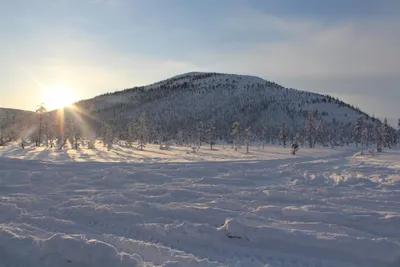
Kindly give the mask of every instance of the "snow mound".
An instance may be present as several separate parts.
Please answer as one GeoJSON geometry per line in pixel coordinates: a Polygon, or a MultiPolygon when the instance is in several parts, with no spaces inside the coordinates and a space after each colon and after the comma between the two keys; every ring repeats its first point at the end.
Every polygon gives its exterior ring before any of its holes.
{"type": "Polygon", "coordinates": [[[223,226],[218,229],[221,230],[225,231],[225,232],[229,238],[235,238],[239,239],[244,238],[248,240],[248,238],[246,234],[246,227],[242,224],[236,220],[230,218],[226,220],[223,226]]]}
{"type": "Polygon", "coordinates": [[[340,175],[336,174],[331,174],[330,179],[340,186],[345,186],[358,185],[368,187],[374,187],[379,185],[375,182],[365,177],[361,174],[355,174],[352,173],[348,174],[344,174],[340,175]]]}

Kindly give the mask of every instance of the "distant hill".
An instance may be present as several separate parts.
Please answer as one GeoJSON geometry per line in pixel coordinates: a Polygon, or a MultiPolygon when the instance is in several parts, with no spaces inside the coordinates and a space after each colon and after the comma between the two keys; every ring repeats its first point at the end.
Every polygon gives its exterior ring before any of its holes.
{"type": "Polygon", "coordinates": [[[204,127],[215,126],[219,137],[229,140],[232,123],[238,121],[244,126],[251,126],[254,133],[259,133],[264,124],[270,129],[270,133],[276,135],[283,121],[285,121],[291,134],[303,131],[308,110],[313,109],[317,121],[322,119],[326,131],[337,133],[340,128],[344,128],[347,134],[351,133],[357,118],[361,115],[367,120],[371,119],[369,115],[362,111],[334,97],[286,88],[275,83],[254,76],[214,73],[191,72],[173,77],[147,86],[136,87],[98,96],[94,98],[78,102],[77,105],[91,114],[96,118],[111,125],[120,132],[124,132],[128,124],[136,121],[140,114],[145,111],[149,120],[149,124],[157,131],[162,131],[164,136],[172,138],[179,132],[192,133],[201,121],[204,127]]]}
{"type": "MultiPolygon", "coordinates": [[[[332,138],[338,138],[339,132],[350,141],[357,118],[362,117],[368,127],[372,129],[374,119],[362,111],[336,98],[328,96],[284,87],[276,83],[252,76],[231,74],[192,72],[173,77],[147,86],[135,87],[112,93],[105,94],[77,102],[74,107],[80,111],[65,109],[65,133],[72,127],[75,132],[77,128],[85,129],[80,135],[100,136],[104,134],[104,125],[108,126],[114,137],[125,139],[131,134],[129,129],[136,128],[140,114],[145,113],[150,141],[162,139],[169,140],[178,138],[185,139],[187,143],[194,139],[199,130],[204,131],[214,126],[217,138],[228,141],[232,139],[231,131],[233,123],[237,121],[245,128],[250,127],[256,138],[267,138],[274,141],[278,138],[282,123],[286,124],[290,139],[297,133],[304,134],[307,116],[310,109],[313,113],[315,126],[322,120],[324,133],[332,138]],[[260,134],[263,130],[267,129],[268,135],[260,134]]],[[[57,111],[52,111],[46,115],[48,129],[59,127],[60,121],[56,118],[57,111]]],[[[32,119],[32,113],[23,111],[7,111],[11,114],[25,115],[32,122],[27,124],[37,128],[37,120],[32,119]]]]}

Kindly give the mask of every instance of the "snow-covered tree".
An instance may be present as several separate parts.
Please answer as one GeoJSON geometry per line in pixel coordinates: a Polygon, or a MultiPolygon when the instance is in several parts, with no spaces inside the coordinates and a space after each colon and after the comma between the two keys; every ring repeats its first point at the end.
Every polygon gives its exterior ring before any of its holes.
{"type": "Polygon", "coordinates": [[[296,134],[296,137],[295,137],[299,143],[301,147],[304,147],[305,139],[303,134],[302,133],[298,133],[298,137],[296,134]]]}
{"type": "Polygon", "coordinates": [[[377,152],[382,152],[383,139],[382,136],[382,125],[380,121],[378,119],[375,123],[374,128],[374,139],[376,146],[377,152]]]}
{"type": "Polygon", "coordinates": [[[88,149],[95,149],[95,140],[94,139],[90,139],[89,141],[88,139],[87,145],[88,149]]]}
{"type": "Polygon", "coordinates": [[[266,123],[265,122],[262,126],[261,133],[262,145],[263,149],[265,148],[265,144],[268,143],[268,135],[269,137],[268,127],[266,123]]]}
{"type": "Polygon", "coordinates": [[[101,125],[100,132],[100,137],[102,141],[104,147],[108,146],[107,145],[107,137],[110,126],[106,123],[104,123],[101,125]]]}
{"type": "Polygon", "coordinates": [[[285,122],[282,122],[282,125],[279,133],[279,137],[280,139],[283,143],[284,148],[286,148],[286,142],[288,138],[288,127],[287,127],[285,122]]]}
{"type": "Polygon", "coordinates": [[[400,119],[398,119],[397,131],[393,126],[392,130],[393,128],[393,134],[394,142],[393,144],[397,146],[400,142],[400,119]]]}
{"type": "Polygon", "coordinates": [[[242,132],[242,127],[240,123],[236,121],[236,122],[233,123],[232,128],[232,133],[231,133],[233,137],[233,144],[236,152],[238,148],[239,148],[241,144],[242,132]]]}
{"type": "Polygon", "coordinates": [[[325,138],[325,133],[323,121],[321,118],[315,130],[315,132],[316,138],[314,142],[318,142],[323,146],[327,145],[326,144],[325,138]]]}
{"type": "Polygon", "coordinates": [[[148,130],[148,120],[145,112],[142,112],[139,118],[138,125],[138,133],[139,137],[138,144],[139,146],[137,147],[141,150],[143,150],[143,149],[147,143],[149,131],[148,130]]]}
{"type": "Polygon", "coordinates": [[[386,118],[385,117],[382,127],[382,135],[385,148],[386,147],[391,148],[392,142],[392,135],[391,130],[386,118]]]}
{"type": "Polygon", "coordinates": [[[45,129],[46,145],[49,146],[51,147],[49,148],[53,148],[55,144],[54,145],[54,140],[56,136],[56,130],[55,121],[51,118],[49,118],[45,124],[44,131],[45,129]]]}
{"type": "Polygon", "coordinates": [[[107,147],[107,149],[109,152],[112,148],[114,139],[113,137],[113,133],[112,129],[110,125],[106,125],[105,134],[105,143],[107,147]]]}
{"type": "Polygon", "coordinates": [[[210,150],[213,150],[213,145],[215,145],[216,139],[216,128],[213,126],[209,128],[206,132],[207,139],[208,143],[210,146],[210,150]]]}
{"type": "Polygon", "coordinates": [[[328,136],[328,140],[329,144],[331,147],[332,148],[334,148],[336,144],[334,136],[333,132],[332,134],[331,132],[328,136]]]}
{"type": "Polygon", "coordinates": [[[363,128],[363,120],[362,116],[359,116],[357,119],[354,130],[353,131],[353,138],[356,144],[356,147],[358,147],[358,143],[362,140],[361,139],[363,128]]]}
{"type": "Polygon", "coordinates": [[[369,146],[369,135],[368,128],[366,128],[362,131],[361,140],[361,154],[365,153],[364,152],[364,149],[367,149],[369,146]]]}
{"type": "Polygon", "coordinates": [[[299,148],[300,136],[300,134],[298,133],[294,136],[291,148],[293,156],[294,155],[295,155],[299,148]]]}
{"type": "Polygon", "coordinates": [[[400,141],[400,119],[398,119],[397,132],[397,141],[400,141]]]}
{"type": "Polygon", "coordinates": [[[44,124],[43,125],[44,119],[44,115],[47,111],[44,104],[43,103],[39,105],[37,110],[36,111],[37,115],[38,113],[38,135],[36,139],[36,146],[40,146],[41,145],[41,141],[44,124]]]}
{"type": "Polygon", "coordinates": [[[184,139],[184,134],[183,130],[178,130],[178,131],[175,136],[175,141],[177,145],[183,145],[184,139]]]}
{"type": "Polygon", "coordinates": [[[196,128],[196,136],[197,142],[194,143],[197,143],[200,147],[202,144],[202,142],[205,138],[205,133],[204,126],[202,121],[200,121],[196,128]]]}
{"type": "Polygon", "coordinates": [[[339,133],[339,138],[340,146],[344,146],[345,140],[344,129],[345,128],[341,127],[339,133]]]}
{"type": "Polygon", "coordinates": [[[315,132],[314,119],[314,115],[312,110],[309,110],[308,112],[306,124],[305,138],[310,148],[314,148],[313,147],[315,143],[315,132]]]}
{"type": "Polygon", "coordinates": [[[107,124],[108,123],[103,123],[100,130],[100,135],[103,145],[103,147],[107,147],[108,151],[112,149],[113,139],[113,131],[111,125],[107,124]]]}
{"type": "Polygon", "coordinates": [[[246,148],[246,153],[249,153],[249,147],[253,137],[253,134],[251,130],[251,127],[247,127],[249,128],[246,128],[245,132],[246,148]]]}
{"type": "Polygon", "coordinates": [[[81,138],[81,130],[77,121],[71,118],[69,118],[66,123],[66,126],[70,143],[73,149],[78,149],[80,144],[81,138]]]}
{"type": "Polygon", "coordinates": [[[126,146],[128,147],[132,147],[134,139],[134,125],[131,123],[130,122],[127,126],[127,133],[126,146]]]}
{"type": "Polygon", "coordinates": [[[298,144],[300,143],[300,138],[301,140],[300,133],[296,133],[296,134],[293,139],[293,143],[298,144]]]}

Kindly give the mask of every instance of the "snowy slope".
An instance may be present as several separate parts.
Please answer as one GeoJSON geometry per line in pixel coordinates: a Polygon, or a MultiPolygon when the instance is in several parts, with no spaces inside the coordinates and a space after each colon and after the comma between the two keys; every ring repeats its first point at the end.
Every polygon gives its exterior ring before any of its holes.
{"type": "Polygon", "coordinates": [[[251,126],[255,134],[259,132],[262,124],[267,124],[272,132],[276,132],[282,123],[286,122],[292,134],[304,130],[304,122],[309,109],[315,110],[316,120],[322,119],[325,125],[325,129],[333,134],[338,133],[340,128],[344,128],[347,134],[351,131],[357,118],[362,115],[369,119],[368,115],[353,107],[337,99],[327,96],[291,89],[285,88],[275,83],[264,80],[258,77],[242,75],[192,72],[180,75],[146,86],[133,88],[97,97],[79,102],[78,106],[88,111],[96,118],[106,122],[123,132],[129,123],[134,122],[142,111],[146,112],[154,129],[163,129],[163,134],[171,139],[178,131],[191,132],[201,120],[206,126],[215,125],[220,138],[225,139],[234,121],[239,121],[246,127],[251,126]]]}
{"type": "Polygon", "coordinates": [[[351,148],[331,149],[303,149],[294,157],[281,147],[251,148],[251,155],[245,155],[244,150],[234,151],[228,147],[218,146],[216,151],[210,152],[201,149],[199,154],[188,153],[188,148],[173,148],[169,151],[160,151],[151,146],[142,153],[132,149],[129,163],[121,162],[129,156],[127,148],[117,147],[110,152],[102,149],[84,159],[88,151],[75,152],[83,155],[73,157],[73,152],[30,148],[24,153],[11,144],[0,149],[0,155],[18,157],[20,159],[0,157],[0,266],[97,266],[274,266],[318,266],[322,267],[353,266],[375,266],[400,267],[400,151],[395,150],[376,156],[355,156],[357,151],[351,148]],[[104,162],[90,162],[101,156],[104,162]],[[61,155],[58,161],[52,162],[57,154],[61,155]]]}

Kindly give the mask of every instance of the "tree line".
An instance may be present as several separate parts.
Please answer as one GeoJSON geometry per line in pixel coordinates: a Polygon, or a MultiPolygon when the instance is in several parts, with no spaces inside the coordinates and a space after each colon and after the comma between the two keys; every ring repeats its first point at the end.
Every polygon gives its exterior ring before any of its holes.
{"type": "Polygon", "coordinates": [[[0,119],[0,145],[4,145],[8,142],[20,140],[22,149],[29,140],[39,146],[62,149],[68,145],[75,150],[85,146],[91,149],[95,149],[95,140],[99,138],[110,151],[115,143],[122,142],[128,147],[132,147],[136,141],[138,149],[144,150],[147,143],[159,144],[161,149],[168,143],[198,147],[206,145],[212,150],[218,142],[231,145],[236,151],[244,145],[248,153],[252,143],[257,142],[264,147],[268,144],[281,145],[286,148],[289,143],[298,143],[300,147],[307,147],[312,148],[318,145],[326,147],[349,146],[352,142],[363,151],[374,148],[379,153],[385,148],[391,148],[396,146],[400,139],[400,118],[397,130],[389,125],[386,118],[383,122],[378,119],[371,119],[362,115],[358,116],[352,131],[346,131],[343,123],[340,128],[326,130],[323,119],[315,116],[315,110],[309,109],[303,128],[296,131],[291,130],[286,122],[282,122],[279,128],[268,125],[267,121],[263,122],[261,126],[255,130],[249,125],[245,125],[239,121],[234,121],[229,129],[217,129],[216,125],[200,121],[192,126],[179,129],[172,136],[159,125],[152,123],[146,112],[142,112],[138,117],[125,125],[114,126],[102,121],[88,117],[84,118],[72,109],[64,109],[61,116],[60,111],[48,113],[44,105],[40,105],[36,111],[35,117],[30,116],[24,125],[17,127],[18,121],[14,115],[7,115],[0,119]],[[220,136],[218,132],[226,133],[220,136]]]}

